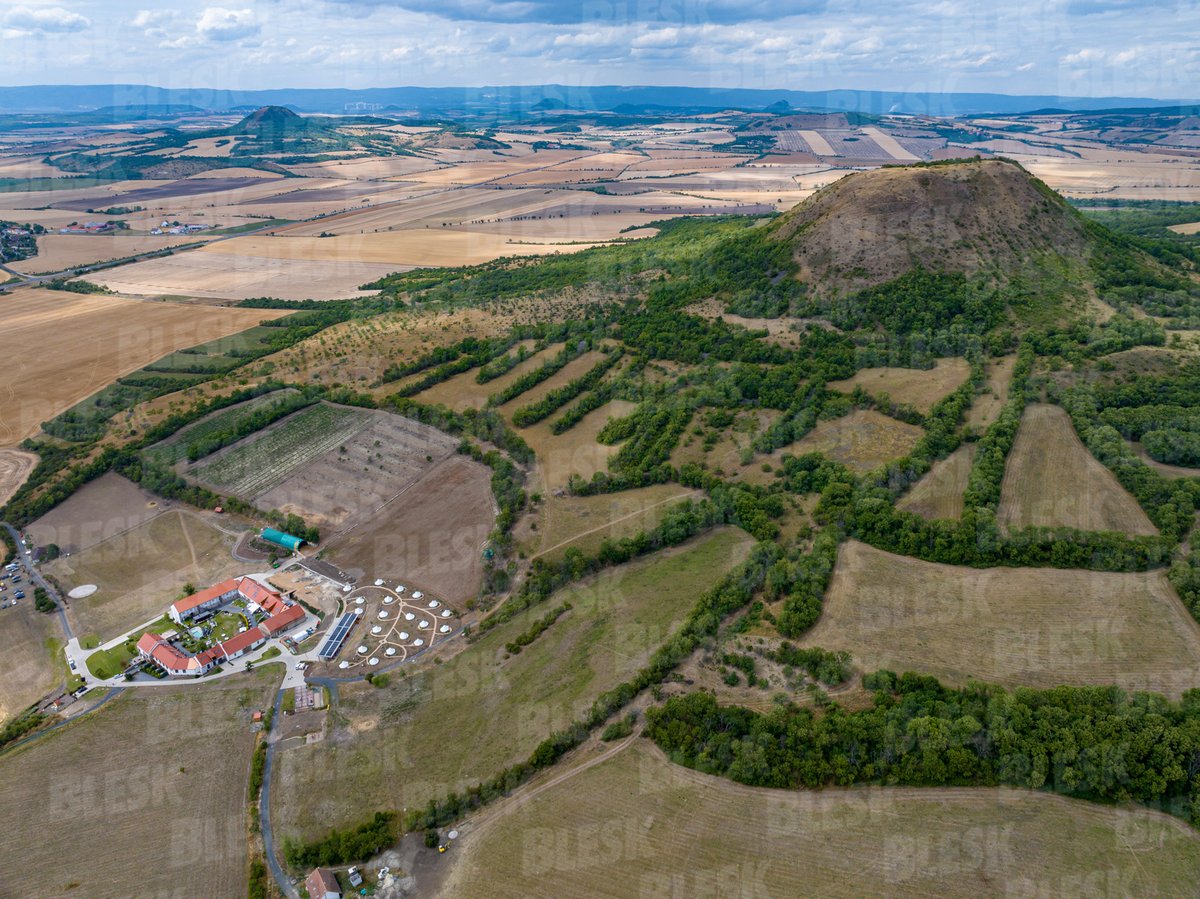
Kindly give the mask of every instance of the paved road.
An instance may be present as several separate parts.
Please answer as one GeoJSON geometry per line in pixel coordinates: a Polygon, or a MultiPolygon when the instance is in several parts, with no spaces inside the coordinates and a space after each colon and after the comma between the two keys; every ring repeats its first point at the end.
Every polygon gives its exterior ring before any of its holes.
{"type": "MultiPolygon", "coordinates": [[[[263,783],[259,800],[260,824],[266,860],[279,888],[288,899],[299,899],[299,895],[277,858],[276,854],[270,814],[270,794],[274,756],[277,743],[267,733],[265,737],[268,741],[263,774],[263,783]]],[[[281,706],[283,690],[277,692],[272,719],[272,727],[281,714],[281,706]]]]}
{"type": "Polygon", "coordinates": [[[9,745],[3,749],[4,754],[35,741],[56,730],[74,722],[92,713],[119,695],[124,692],[123,688],[115,687],[110,689],[104,696],[90,707],[48,727],[37,731],[9,745]]]}
{"type": "Polygon", "coordinates": [[[31,581],[44,589],[55,602],[57,607],[57,614],[67,642],[71,641],[74,637],[73,631],[67,616],[64,598],[40,574],[33,566],[31,552],[25,548],[22,538],[18,530],[6,522],[0,522],[0,526],[6,529],[18,547],[16,558],[31,581]]]}

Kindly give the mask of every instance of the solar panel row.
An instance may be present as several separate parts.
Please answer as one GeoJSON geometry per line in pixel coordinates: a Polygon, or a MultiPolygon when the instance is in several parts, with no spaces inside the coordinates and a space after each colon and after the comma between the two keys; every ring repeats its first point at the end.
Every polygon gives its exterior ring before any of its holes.
{"type": "Polygon", "coordinates": [[[327,637],[318,654],[319,658],[326,661],[332,660],[338,653],[357,617],[352,611],[343,614],[327,637]]]}

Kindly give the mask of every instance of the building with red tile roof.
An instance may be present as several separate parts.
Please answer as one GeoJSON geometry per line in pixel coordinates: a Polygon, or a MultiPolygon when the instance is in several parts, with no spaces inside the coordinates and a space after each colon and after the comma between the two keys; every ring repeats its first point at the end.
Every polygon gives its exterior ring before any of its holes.
{"type": "Polygon", "coordinates": [[[289,630],[305,619],[307,613],[300,604],[287,602],[280,594],[247,576],[226,580],[173,603],[169,611],[171,619],[181,624],[187,619],[218,607],[240,597],[268,614],[265,620],[195,655],[182,651],[158,634],[148,632],[142,635],[137,644],[139,656],[157,666],[171,676],[201,676],[223,662],[231,661],[259,647],[269,639],[289,630]]]}
{"type": "Polygon", "coordinates": [[[297,603],[292,605],[285,605],[281,611],[269,617],[258,626],[265,634],[273,637],[293,627],[306,618],[305,609],[297,603]]]}
{"type": "Polygon", "coordinates": [[[342,895],[341,889],[334,874],[329,869],[317,867],[305,878],[305,887],[310,899],[341,899],[342,895]]]}
{"type": "Polygon", "coordinates": [[[216,609],[235,598],[239,592],[239,582],[235,579],[229,579],[176,601],[170,606],[169,615],[177,624],[183,624],[185,620],[207,611],[216,609]]]}

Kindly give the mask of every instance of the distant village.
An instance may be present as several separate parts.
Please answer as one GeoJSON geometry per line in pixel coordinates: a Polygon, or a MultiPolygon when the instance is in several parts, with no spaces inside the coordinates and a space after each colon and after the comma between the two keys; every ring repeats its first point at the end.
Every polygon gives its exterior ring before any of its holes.
{"type": "Polygon", "coordinates": [[[0,263],[24,260],[37,255],[36,236],[45,233],[45,227],[35,224],[20,224],[12,222],[0,221],[0,263]]]}

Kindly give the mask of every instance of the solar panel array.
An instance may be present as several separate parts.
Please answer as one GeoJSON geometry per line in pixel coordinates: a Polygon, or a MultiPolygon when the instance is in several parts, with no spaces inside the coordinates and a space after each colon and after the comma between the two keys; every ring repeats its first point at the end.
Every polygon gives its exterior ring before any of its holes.
{"type": "Polygon", "coordinates": [[[319,658],[325,661],[329,661],[336,657],[357,617],[353,611],[343,614],[327,637],[318,654],[319,658]]]}

